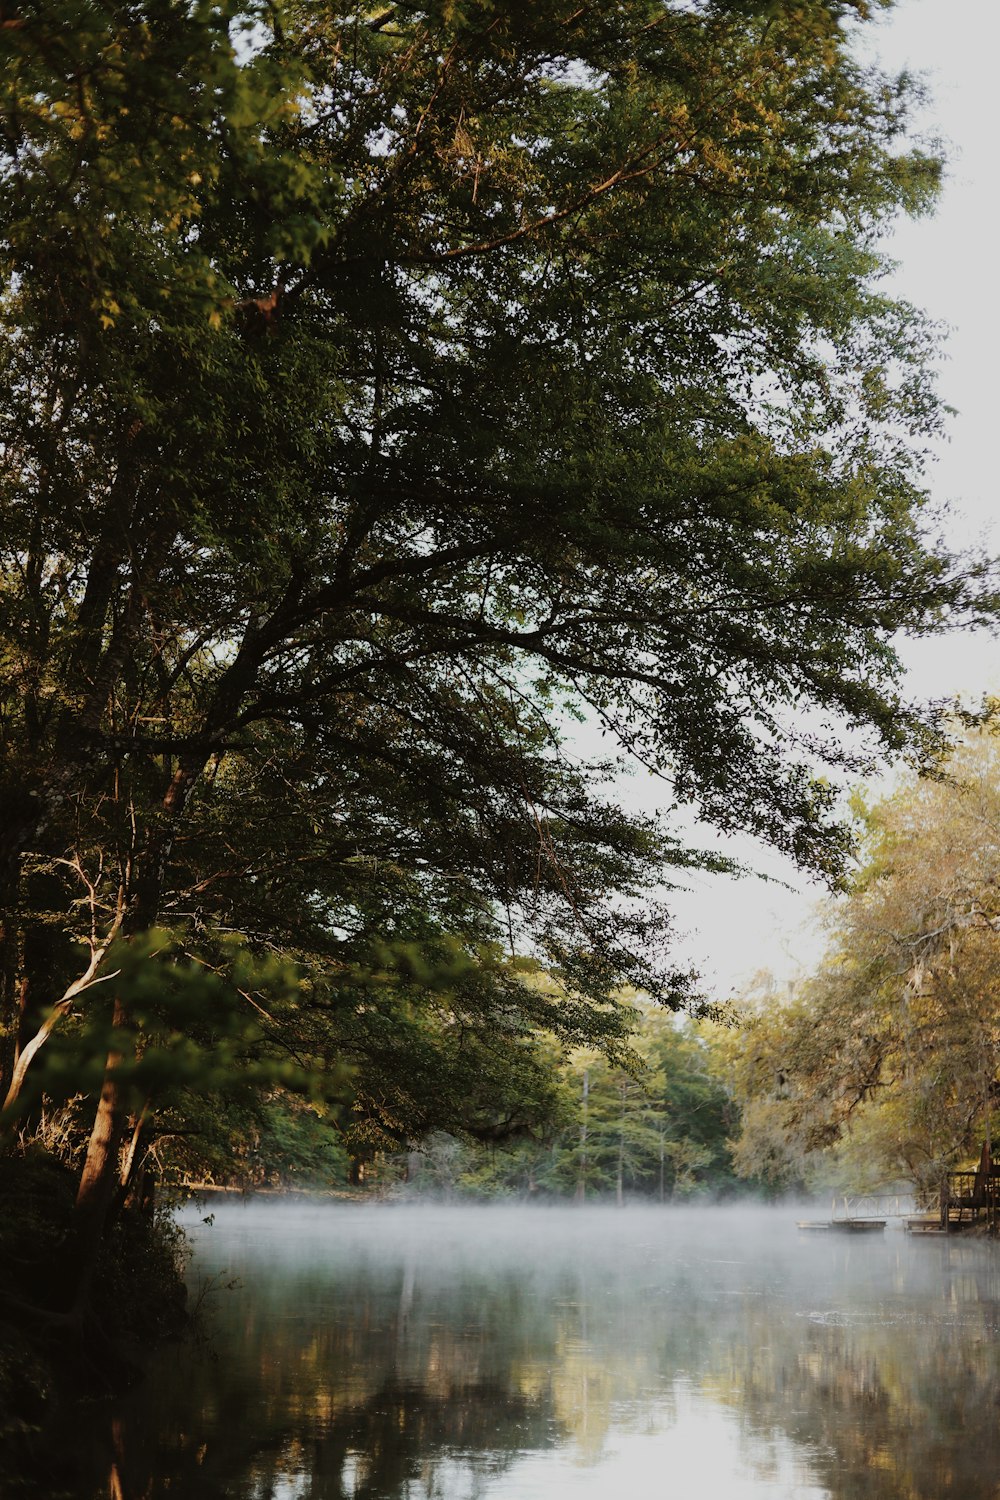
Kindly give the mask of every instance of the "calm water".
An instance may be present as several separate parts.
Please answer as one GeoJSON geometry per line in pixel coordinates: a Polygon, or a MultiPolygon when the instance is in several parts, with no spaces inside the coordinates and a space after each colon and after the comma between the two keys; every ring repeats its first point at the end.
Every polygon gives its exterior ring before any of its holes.
{"type": "Polygon", "coordinates": [[[193,1244],[192,1287],[204,1289],[212,1338],[202,1348],[168,1351],[145,1386],[91,1433],[91,1495],[194,1500],[480,1500],[676,1500],[696,1494],[709,1500],[879,1500],[1000,1496],[1000,1247],[968,1243],[914,1243],[890,1229],[878,1240],[798,1236],[789,1210],[438,1209],[352,1205],[311,1208],[269,1203],[218,1207],[212,1226],[186,1215],[193,1244]]]}

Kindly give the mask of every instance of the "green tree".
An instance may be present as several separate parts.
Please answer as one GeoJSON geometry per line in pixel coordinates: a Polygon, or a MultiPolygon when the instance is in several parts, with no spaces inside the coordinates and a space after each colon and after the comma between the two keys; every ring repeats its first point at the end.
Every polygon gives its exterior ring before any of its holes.
{"type": "Polygon", "coordinates": [[[570,1075],[576,1078],[577,1121],[561,1136],[562,1161],[550,1179],[572,1185],[578,1198],[611,1194],[620,1205],[628,1195],[638,1194],[665,1201],[732,1185],[727,1138],[735,1123],[735,1113],[727,1092],[711,1071],[711,1045],[691,1022],[679,1027],[672,1018],[642,1007],[632,1042],[641,1066],[630,1071],[600,1058],[580,1057],[570,1075]]]}
{"type": "Polygon", "coordinates": [[[469,1145],[446,1136],[436,1139],[416,1161],[410,1179],[414,1189],[492,1195],[503,1194],[613,1199],[620,1204],[637,1195],[662,1202],[734,1189],[736,1183],[731,1162],[730,1139],[738,1126],[738,1112],[730,1093],[718,1076],[724,1066],[720,1028],[677,1021],[646,1005],[637,1006],[629,1067],[584,1050],[567,1059],[549,1053],[550,1074],[557,1088],[548,1111],[514,1142],[469,1145]]]}
{"type": "MultiPolygon", "coordinates": [[[[676,1004],[685,988],[663,957],[664,921],[648,892],[695,855],[600,791],[611,765],[581,766],[561,742],[568,712],[586,713],[723,831],[746,827],[832,878],[846,848],[819,765],[855,764],[839,733],[845,719],[869,749],[915,747],[925,725],[898,700],[893,638],[979,609],[971,580],[921,529],[920,447],[938,423],[921,320],[881,291],[877,237],[894,214],[928,206],[940,166],[906,139],[912,88],[864,69],[850,51],[864,3],[626,3],[609,8],[389,3],[343,15],[321,2],[24,0],[3,18],[0,171],[0,871],[2,1072],[14,1107],[56,1030],[112,985],[114,943],[166,924],[194,961],[217,968],[226,933],[300,963],[305,979],[293,998],[229,986],[263,1028],[260,1056],[297,1058],[305,1074],[345,1055],[357,1069],[358,1123],[395,1140],[469,1114],[479,1129],[517,1105],[503,1089],[512,1058],[527,1077],[534,1030],[619,1052],[629,1021],[614,999],[624,983],[676,1004]],[[550,990],[526,983],[511,954],[525,952],[555,976],[550,990]]],[[[119,993],[80,1195],[107,1203],[128,1121],[115,1078],[141,1034],[119,993]]]]}
{"type": "Polygon", "coordinates": [[[718,1192],[734,1187],[730,1139],[738,1133],[739,1111],[725,1077],[725,1054],[728,1029],[712,1022],[669,1024],[664,1016],[654,1015],[647,1019],[646,1055],[655,1071],[656,1084],[649,1086],[658,1110],[656,1159],[652,1175],[647,1171],[645,1186],[660,1198],[682,1196],[694,1191],[718,1192]]]}

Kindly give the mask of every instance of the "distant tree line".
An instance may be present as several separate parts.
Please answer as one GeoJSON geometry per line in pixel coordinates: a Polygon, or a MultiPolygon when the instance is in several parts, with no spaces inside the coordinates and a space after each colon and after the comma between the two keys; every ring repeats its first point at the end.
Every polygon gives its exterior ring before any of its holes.
{"type": "Polygon", "coordinates": [[[621,1205],[638,1198],[668,1204],[691,1199],[709,1200],[748,1189],[732,1168],[732,1146],[739,1129],[739,1110],[723,1077],[726,1053],[688,1022],[681,1026],[649,1011],[642,1014],[634,1044],[642,1061],[639,1069],[615,1066],[599,1055],[577,1055],[560,1068],[561,1097],[558,1125],[540,1138],[504,1145],[470,1147],[451,1138],[433,1140],[407,1162],[405,1192],[512,1197],[527,1200],[613,1201],[621,1205]]]}

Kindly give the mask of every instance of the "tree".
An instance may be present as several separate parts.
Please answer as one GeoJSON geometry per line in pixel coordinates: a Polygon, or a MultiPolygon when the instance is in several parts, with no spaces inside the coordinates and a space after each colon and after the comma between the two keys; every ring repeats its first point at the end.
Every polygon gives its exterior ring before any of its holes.
{"type": "MultiPolygon", "coordinates": [[[[912,87],[865,70],[849,49],[865,4],[653,3],[613,7],[366,4],[346,18],[323,3],[24,0],[3,23],[0,627],[3,642],[0,873],[3,1075],[14,1107],[55,1031],[113,984],[113,946],[164,924],[176,933],[169,963],[220,965],[220,937],[234,931],[303,965],[295,1003],[242,987],[270,1050],[318,1067],[344,1048],[361,1070],[361,1119],[390,1138],[431,1128],[436,1081],[448,1076],[446,1116],[464,1106],[470,1077],[496,1084],[535,1028],[617,1050],[629,1026],[614,997],[628,983],[672,1004],[684,997],[649,890],[698,857],[600,792],[611,765],[581,765],[564,743],[567,714],[586,713],[723,831],[748,828],[833,878],[846,848],[820,768],[857,763],[839,733],[845,720],[868,749],[918,747],[927,726],[898,700],[893,638],[988,606],[975,581],[921,531],[920,445],[938,423],[920,318],[879,291],[876,237],[893,214],[926,208],[939,162],[905,139],[912,87]],[[556,976],[551,991],[523,984],[518,951],[556,976]]],[[[139,1034],[118,994],[81,1195],[107,1201],[128,1119],[115,1078],[139,1034]]]]}
{"type": "Polygon", "coordinates": [[[416,1160],[410,1175],[410,1191],[445,1190],[471,1194],[565,1197],[581,1202],[594,1198],[614,1199],[619,1205],[636,1196],[663,1202],[732,1190],[736,1184],[731,1163],[730,1137],[738,1132],[738,1112],[730,1093],[717,1075],[725,1064],[724,1030],[710,1023],[683,1022],[641,1003],[637,1008],[629,1067],[584,1049],[560,1063],[558,1053],[548,1058],[555,1095],[549,1108],[533,1122],[533,1130],[510,1142],[468,1144],[449,1137],[437,1138],[416,1160]]]}
{"type": "Polygon", "coordinates": [[[983,1138],[991,1142],[1000,1084],[1000,1019],[995,998],[1000,972],[1000,905],[1000,755],[995,711],[979,730],[966,736],[936,779],[910,781],[865,814],[867,855],[848,896],[834,913],[832,945],[820,969],[788,1007],[773,1009],[750,1023],[736,1086],[746,1106],[744,1134],[736,1155],[743,1166],[781,1178],[807,1178],[809,1169],[842,1174],[863,1189],[903,1177],[923,1188],[937,1188],[944,1170],[978,1154],[983,1138]],[[821,1154],[835,1146],[839,1169],[821,1154]]]}

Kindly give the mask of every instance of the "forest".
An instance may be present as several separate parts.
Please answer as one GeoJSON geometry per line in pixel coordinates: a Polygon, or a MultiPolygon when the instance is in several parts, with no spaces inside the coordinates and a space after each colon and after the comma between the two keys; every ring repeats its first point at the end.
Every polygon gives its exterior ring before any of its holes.
{"type": "Polygon", "coordinates": [[[925,1180],[976,1134],[957,1100],[932,1128],[921,1120],[937,1048],[992,1101],[996,1048],[984,998],[995,912],[975,821],[991,816],[991,730],[956,754],[982,798],[949,803],[948,722],[901,694],[898,640],[996,617],[990,561],[953,555],[929,506],[924,465],[944,417],[933,383],[937,330],[885,290],[880,238],[897,217],[931,210],[943,163],[911,125],[920,90],[857,59],[867,0],[623,0],[615,6],[390,0],[344,12],[319,0],[25,0],[0,7],[0,1399],[25,1433],[50,1353],[25,1376],[10,1351],[34,1336],[110,1382],[125,1373],[124,1334],[155,1340],[180,1318],[166,1190],[192,1183],[363,1183],[390,1171],[436,1190],[671,1199],[751,1182],[806,1184],[815,1153],[865,1132],[881,1173],[925,1180]],[[735,1020],[671,952],[671,891],[699,870],[737,871],[725,839],[749,833],[846,896],[838,960],[789,1006],[735,1020]],[[863,865],[844,790],[891,760],[935,775],[863,817],[863,865]],[[631,765],[663,788],[660,816],[632,811],[622,774],[631,765]],[[683,834],[687,810],[722,837],[720,853],[683,834]],[[945,895],[922,905],[921,880],[939,859],[945,895]],[[950,843],[949,818],[962,827],[971,866],[950,843]]]}

